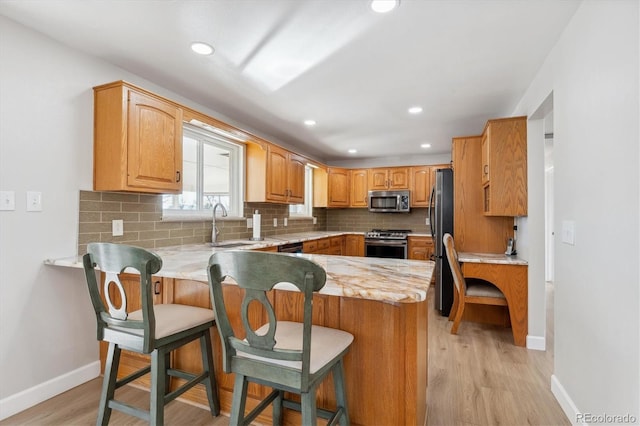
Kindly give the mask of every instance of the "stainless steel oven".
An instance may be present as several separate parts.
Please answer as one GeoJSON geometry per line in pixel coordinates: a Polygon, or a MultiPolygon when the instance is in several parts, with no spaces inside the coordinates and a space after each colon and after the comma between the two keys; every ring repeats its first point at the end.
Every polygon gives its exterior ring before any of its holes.
{"type": "Polygon", "coordinates": [[[371,257],[407,259],[407,235],[411,230],[383,230],[375,229],[365,234],[365,257],[371,257]]]}

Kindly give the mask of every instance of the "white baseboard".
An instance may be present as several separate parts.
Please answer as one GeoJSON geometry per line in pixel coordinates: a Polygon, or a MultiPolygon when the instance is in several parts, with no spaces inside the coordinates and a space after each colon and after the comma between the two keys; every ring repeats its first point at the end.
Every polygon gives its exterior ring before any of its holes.
{"type": "Polygon", "coordinates": [[[77,369],[15,394],[0,400],[0,420],[3,420],[11,416],[38,404],[50,398],[66,391],[95,378],[100,375],[100,361],[96,361],[77,369]]]}
{"type": "Polygon", "coordinates": [[[587,424],[581,421],[578,421],[578,415],[580,412],[556,376],[552,374],[551,379],[551,389],[553,394],[563,410],[570,422],[574,425],[586,426],[587,424]]]}
{"type": "Polygon", "coordinates": [[[537,350],[544,351],[546,350],[546,340],[544,336],[535,336],[527,335],[526,341],[526,345],[527,349],[537,350]]]}

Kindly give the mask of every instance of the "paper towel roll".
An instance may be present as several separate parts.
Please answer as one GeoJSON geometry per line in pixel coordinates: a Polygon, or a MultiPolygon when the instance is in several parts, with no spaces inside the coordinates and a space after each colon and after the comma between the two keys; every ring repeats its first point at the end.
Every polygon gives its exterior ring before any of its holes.
{"type": "Polygon", "coordinates": [[[253,215],[253,240],[259,240],[262,238],[260,237],[261,231],[261,216],[258,211],[257,209],[253,215]]]}

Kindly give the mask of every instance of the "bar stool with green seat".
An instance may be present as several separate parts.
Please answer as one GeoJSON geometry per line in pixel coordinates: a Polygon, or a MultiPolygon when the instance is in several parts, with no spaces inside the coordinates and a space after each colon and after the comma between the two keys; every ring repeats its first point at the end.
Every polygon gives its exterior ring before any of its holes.
{"type": "Polygon", "coordinates": [[[139,247],[107,243],[90,243],[83,258],[83,263],[91,300],[96,314],[98,339],[109,343],[98,415],[96,424],[108,425],[112,408],[146,420],[152,425],[162,425],[164,421],[164,405],[199,383],[205,384],[210,411],[216,417],[220,412],[214,371],[210,332],[214,324],[213,310],[177,304],[153,304],[152,274],[158,273],[162,266],[162,260],[157,254],[139,247]],[[114,399],[114,390],[150,372],[151,376],[150,410],[146,411],[114,399]],[[201,341],[203,372],[197,375],[170,368],[170,352],[196,339],[201,341]],[[117,372],[122,349],[150,355],[152,364],[117,381],[117,372]],[[137,272],[140,276],[140,297],[142,309],[127,313],[127,295],[118,277],[121,272],[137,272]],[[179,377],[188,381],[175,391],[170,391],[169,376],[179,377]],[[103,294],[107,306],[103,303],[98,284],[96,266],[104,275],[103,294]],[[110,286],[114,286],[121,302],[117,308],[109,294],[110,286]]]}
{"type": "Polygon", "coordinates": [[[313,292],[320,290],[325,284],[326,274],[323,268],[310,260],[284,254],[245,251],[217,252],[211,256],[208,270],[212,301],[223,350],[223,370],[227,373],[235,373],[235,378],[230,425],[246,425],[253,421],[273,401],[273,424],[281,424],[283,407],[295,409],[302,412],[302,424],[306,426],[316,425],[317,416],[330,420],[327,424],[349,424],[349,420],[344,380],[343,359],[353,340],[353,336],[347,332],[312,324],[312,304],[313,292]],[[278,321],[266,292],[281,283],[303,293],[303,322],[278,321]],[[337,403],[336,411],[316,408],[316,388],[331,373],[333,377],[337,403]],[[273,391],[249,413],[245,414],[248,381],[272,387],[273,391]],[[222,283],[227,277],[232,278],[245,293],[241,306],[225,306],[222,283]],[[249,316],[249,306],[256,302],[264,306],[269,322],[253,329],[249,316]],[[232,309],[235,314],[239,308],[245,339],[235,336],[227,311],[232,309]],[[285,398],[284,391],[300,394],[300,403],[285,398]]]}

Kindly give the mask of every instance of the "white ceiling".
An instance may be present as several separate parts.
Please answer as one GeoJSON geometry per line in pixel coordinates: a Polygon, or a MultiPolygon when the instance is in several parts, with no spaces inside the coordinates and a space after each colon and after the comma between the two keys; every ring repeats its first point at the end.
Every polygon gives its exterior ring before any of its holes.
{"type": "Polygon", "coordinates": [[[140,0],[133,1],[81,0],[0,0],[0,13],[75,48],[90,53],[216,111],[262,135],[270,136],[326,162],[360,158],[400,157],[449,153],[452,136],[480,134],[487,119],[510,115],[579,4],[576,0],[402,0],[399,8],[387,15],[374,14],[369,8],[369,0],[140,0]],[[192,41],[203,41],[215,46],[215,54],[204,57],[193,54],[189,47],[192,41]],[[420,104],[425,111],[415,116],[407,113],[408,107],[420,104]],[[310,129],[302,122],[313,118],[318,124],[310,129]],[[347,154],[348,147],[358,149],[357,155],[347,154]],[[421,143],[431,143],[431,149],[420,148],[421,143]]]}

